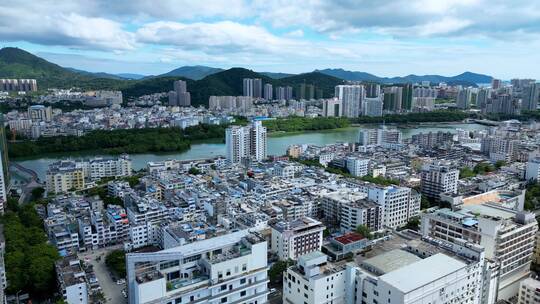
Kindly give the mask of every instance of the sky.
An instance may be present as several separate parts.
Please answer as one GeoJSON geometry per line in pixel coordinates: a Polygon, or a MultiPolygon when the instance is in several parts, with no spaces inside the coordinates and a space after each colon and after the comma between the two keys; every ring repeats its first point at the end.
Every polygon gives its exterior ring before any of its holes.
{"type": "Polygon", "coordinates": [[[540,79],[540,1],[520,0],[276,0],[185,1],[181,0],[108,0],[64,1],[46,0],[35,1],[1,0],[0,5],[0,47],[19,47],[60,65],[94,72],[125,73],[156,75],[184,65],[204,65],[223,68],[243,67],[259,71],[299,73],[328,68],[342,68],[347,70],[368,72],[380,76],[402,76],[410,74],[438,74],[450,76],[469,71],[491,75],[498,78],[507,79],[516,77],[540,79]]]}

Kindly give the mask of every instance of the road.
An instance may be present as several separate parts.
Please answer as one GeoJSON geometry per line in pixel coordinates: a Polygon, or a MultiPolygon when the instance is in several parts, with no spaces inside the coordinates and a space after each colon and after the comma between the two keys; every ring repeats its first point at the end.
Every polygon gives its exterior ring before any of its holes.
{"type": "Polygon", "coordinates": [[[125,284],[123,285],[117,285],[115,281],[113,281],[105,264],[104,260],[107,253],[115,249],[120,249],[118,248],[105,248],[83,253],[79,253],[79,258],[86,261],[92,265],[96,276],[102,289],[104,295],[108,303],[114,304],[118,304],[127,303],[127,299],[125,299],[121,293],[122,289],[126,288],[125,284]],[[96,261],[96,257],[103,255],[100,261],[96,261]]]}
{"type": "Polygon", "coordinates": [[[282,291],[279,289],[274,292],[269,294],[268,297],[268,303],[273,304],[281,304],[282,302],[282,291]]]}

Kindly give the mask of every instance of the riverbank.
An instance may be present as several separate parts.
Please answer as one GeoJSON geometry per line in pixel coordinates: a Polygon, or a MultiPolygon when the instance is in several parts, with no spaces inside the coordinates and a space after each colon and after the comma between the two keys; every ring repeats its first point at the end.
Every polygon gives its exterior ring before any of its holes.
{"type": "MultiPolygon", "coordinates": [[[[269,135],[267,144],[268,150],[268,155],[281,155],[285,154],[288,147],[293,144],[311,144],[321,146],[338,142],[356,142],[359,130],[364,129],[372,129],[379,128],[380,124],[365,124],[360,126],[329,130],[282,133],[279,136],[269,135]]],[[[151,161],[154,162],[163,161],[171,159],[188,160],[210,158],[226,155],[226,148],[223,139],[207,139],[203,140],[192,141],[189,149],[182,152],[130,154],[133,170],[139,170],[145,168],[147,163],[151,161]]],[[[112,157],[113,155],[97,150],[94,154],[90,153],[72,152],[58,153],[46,155],[36,155],[32,157],[21,159],[12,159],[25,167],[30,168],[38,173],[40,179],[44,179],[48,165],[56,161],[68,158],[95,157],[112,157]]],[[[477,124],[461,123],[450,123],[446,124],[420,125],[413,127],[406,124],[399,124],[395,125],[403,134],[404,139],[409,138],[414,134],[440,131],[456,133],[456,129],[463,129],[472,131],[479,130],[486,130],[488,127],[477,124]]]]}

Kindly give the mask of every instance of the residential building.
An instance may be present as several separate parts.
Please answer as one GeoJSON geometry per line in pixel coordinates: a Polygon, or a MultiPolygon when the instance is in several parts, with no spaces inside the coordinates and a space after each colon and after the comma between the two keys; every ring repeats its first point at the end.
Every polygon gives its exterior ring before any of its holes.
{"type": "Polygon", "coordinates": [[[83,263],[75,256],[68,256],[59,260],[55,265],[59,289],[64,301],[68,304],[85,304],[89,302],[88,297],[89,296],[88,283],[86,278],[86,274],[81,265],[83,263]]]}
{"type": "MultiPolygon", "coordinates": [[[[358,200],[356,201],[352,201],[341,204],[340,213],[340,230],[343,232],[355,231],[358,226],[361,225],[366,226],[369,230],[374,231],[382,230],[383,226],[383,206],[371,201],[365,200],[358,200]]],[[[368,236],[363,236],[367,238],[368,236]]]]}
{"type": "Polygon", "coordinates": [[[439,132],[420,133],[412,135],[412,143],[417,145],[423,148],[433,148],[442,145],[448,144],[453,142],[454,135],[450,132],[437,131],[439,132]]]}
{"type": "Polygon", "coordinates": [[[540,281],[532,278],[528,278],[520,282],[520,288],[519,293],[518,300],[517,304],[527,304],[540,303],[540,281]]]}
{"type": "Polygon", "coordinates": [[[383,110],[389,112],[400,112],[402,109],[403,87],[398,87],[394,86],[392,87],[388,87],[384,88],[383,110]]]}
{"type": "Polygon", "coordinates": [[[525,111],[534,111],[537,109],[538,103],[540,99],[540,83],[531,83],[524,87],[521,106],[522,105],[521,109],[525,111]]]}
{"type": "Polygon", "coordinates": [[[468,89],[460,89],[457,94],[456,103],[457,107],[461,109],[469,109],[471,104],[470,96],[469,91],[468,89]]]}
{"type": "Polygon", "coordinates": [[[434,162],[423,166],[420,173],[421,179],[421,193],[428,198],[438,201],[440,200],[440,194],[447,193],[457,193],[457,188],[459,176],[459,170],[452,168],[447,164],[440,162],[434,162]]]}
{"type": "Polygon", "coordinates": [[[40,105],[32,105],[28,107],[28,118],[32,120],[30,121],[37,122],[43,121],[47,122],[50,122],[52,118],[52,107],[48,106],[40,105]]]}
{"type": "Polygon", "coordinates": [[[315,251],[299,257],[296,266],[289,267],[283,277],[283,294],[282,303],[305,303],[309,304],[330,303],[346,303],[345,298],[349,280],[354,281],[354,277],[346,277],[346,267],[342,264],[333,264],[327,262],[327,256],[319,251],[315,251]]]}
{"type": "Polygon", "coordinates": [[[46,175],[46,188],[47,192],[57,194],[62,193],[66,193],[70,191],[76,190],[80,190],[84,189],[85,185],[84,172],[83,168],[79,166],[74,162],[70,161],[59,161],[49,165],[46,175]]]}
{"type": "Polygon", "coordinates": [[[211,238],[156,252],[142,253],[128,253],[126,257],[128,300],[129,304],[173,303],[266,303],[268,294],[267,259],[267,243],[258,233],[243,230],[211,238]]]}
{"type": "Polygon", "coordinates": [[[526,168],[526,175],[525,179],[528,181],[534,181],[538,182],[539,181],[540,169],[540,157],[535,157],[528,160],[526,168]]]}
{"type": "MultiPolygon", "coordinates": [[[[3,214],[6,207],[7,201],[7,188],[8,186],[5,179],[3,163],[1,161],[0,163],[0,214],[3,214]]],[[[3,151],[0,151],[0,159],[2,156],[3,151]]]]}
{"type": "MultiPolygon", "coordinates": [[[[417,238],[407,239],[394,235],[394,240],[379,245],[374,244],[372,249],[354,258],[352,262],[341,260],[330,262],[325,254],[316,251],[300,257],[295,265],[288,268],[283,279],[283,303],[342,303],[346,304],[361,303],[466,303],[477,304],[484,303],[484,289],[485,277],[485,261],[483,249],[479,246],[471,245],[457,246],[442,242],[436,243],[429,239],[423,241],[417,238]]],[[[357,243],[361,249],[363,244],[355,239],[344,243],[357,243]]]]}
{"type": "Polygon", "coordinates": [[[525,213],[507,208],[504,204],[497,204],[491,199],[485,203],[475,201],[467,202],[463,208],[456,211],[452,211],[448,209],[438,209],[423,215],[421,221],[421,234],[460,245],[465,242],[477,244],[485,248],[485,257],[494,263],[493,267],[497,267],[496,275],[497,281],[493,295],[498,299],[508,299],[518,294],[519,281],[529,276],[538,225],[532,213],[525,213]]]}
{"type": "Polygon", "coordinates": [[[98,180],[102,178],[113,177],[126,177],[132,175],[132,162],[128,154],[124,154],[120,156],[115,158],[107,158],[99,157],[80,162],[78,166],[82,167],[84,172],[84,176],[92,180],[98,180]]]}
{"type": "Polygon", "coordinates": [[[359,117],[362,112],[361,105],[362,107],[362,102],[365,96],[365,91],[363,85],[339,85],[335,87],[335,95],[341,103],[343,108],[342,112],[344,117],[359,117]]]}
{"type": "Polygon", "coordinates": [[[325,117],[339,117],[343,116],[343,110],[342,103],[339,99],[335,98],[331,99],[327,99],[323,100],[323,108],[322,115],[325,117]]]}
{"type": "Polygon", "coordinates": [[[348,170],[350,174],[357,177],[361,177],[366,175],[368,174],[369,166],[369,159],[365,159],[356,157],[347,157],[346,161],[346,165],[348,170]]]}
{"type": "Polygon", "coordinates": [[[365,116],[374,117],[379,117],[383,115],[383,102],[380,96],[379,97],[373,98],[367,98],[367,97],[363,100],[363,104],[362,108],[363,110],[362,114],[365,116]]]}
{"type": "Polygon", "coordinates": [[[384,226],[391,228],[396,228],[406,225],[409,219],[419,214],[421,199],[420,194],[413,189],[407,187],[391,186],[381,186],[375,185],[368,188],[368,199],[376,203],[382,207],[383,213],[382,222],[384,226]]]}
{"type": "Polygon", "coordinates": [[[170,91],[168,96],[169,98],[169,106],[178,106],[187,107],[191,106],[191,96],[189,92],[187,90],[187,83],[182,80],[178,80],[173,82],[173,91],[170,91]]]}
{"type": "Polygon", "coordinates": [[[1,223],[0,226],[0,304],[4,304],[5,302],[5,290],[7,287],[6,269],[5,266],[5,241],[3,225],[1,223]]]}
{"type": "Polygon", "coordinates": [[[253,121],[247,126],[242,127],[240,126],[232,126],[226,129],[226,145],[227,159],[229,163],[239,163],[244,159],[253,159],[258,161],[266,159],[267,153],[267,136],[266,127],[263,127],[261,121],[253,121]]]}
{"type": "Polygon", "coordinates": [[[264,85],[264,99],[269,100],[273,100],[273,89],[272,84],[268,84],[268,83],[264,85]]]}
{"type": "Polygon", "coordinates": [[[378,129],[361,129],[359,132],[359,136],[358,141],[361,146],[381,146],[386,148],[390,148],[398,146],[402,144],[402,134],[400,130],[394,129],[389,129],[384,126],[378,129]]]}
{"type": "Polygon", "coordinates": [[[271,241],[271,251],[277,254],[280,260],[296,259],[300,256],[311,252],[321,250],[323,238],[323,231],[326,227],[320,222],[308,217],[301,218],[290,221],[282,221],[271,225],[272,232],[271,241]]]}
{"type": "Polygon", "coordinates": [[[37,91],[37,81],[34,79],[0,79],[0,91],[13,92],[26,92],[37,91]]]}

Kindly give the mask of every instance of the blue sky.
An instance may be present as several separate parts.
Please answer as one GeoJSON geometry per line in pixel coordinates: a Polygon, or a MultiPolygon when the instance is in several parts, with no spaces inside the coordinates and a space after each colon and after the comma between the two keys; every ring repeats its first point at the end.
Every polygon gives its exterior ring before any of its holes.
{"type": "Polygon", "coordinates": [[[454,75],[467,71],[489,74],[502,79],[517,77],[540,78],[540,2],[520,0],[511,1],[497,0],[363,0],[245,1],[121,0],[55,1],[51,0],[31,1],[2,0],[0,4],[0,46],[14,46],[22,48],[61,65],[95,72],[157,74],[185,65],[204,65],[226,68],[239,66],[261,71],[298,73],[327,68],[341,68],[372,73],[381,76],[401,76],[409,74],[431,74],[454,75]]]}

